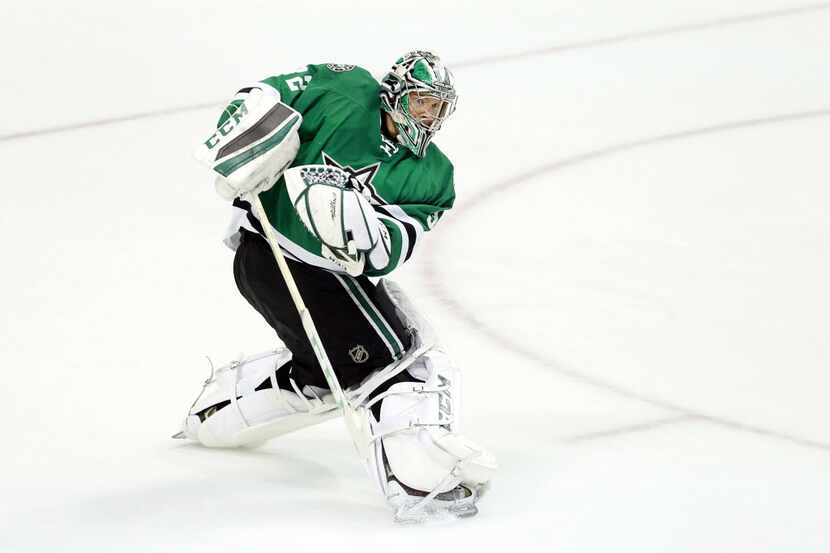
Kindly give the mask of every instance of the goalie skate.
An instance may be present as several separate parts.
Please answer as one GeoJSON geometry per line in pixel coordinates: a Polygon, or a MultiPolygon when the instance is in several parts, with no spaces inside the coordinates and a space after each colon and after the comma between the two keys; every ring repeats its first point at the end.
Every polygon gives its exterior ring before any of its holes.
{"type": "MultiPolygon", "coordinates": [[[[388,478],[386,490],[388,504],[395,509],[394,521],[403,524],[420,523],[455,518],[469,518],[479,513],[477,502],[483,496],[490,483],[474,485],[466,484],[459,484],[454,488],[446,492],[437,493],[440,486],[429,493],[411,488],[398,481],[387,465],[386,469],[388,478]]],[[[458,472],[451,471],[446,478],[457,478],[458,472]]]]}

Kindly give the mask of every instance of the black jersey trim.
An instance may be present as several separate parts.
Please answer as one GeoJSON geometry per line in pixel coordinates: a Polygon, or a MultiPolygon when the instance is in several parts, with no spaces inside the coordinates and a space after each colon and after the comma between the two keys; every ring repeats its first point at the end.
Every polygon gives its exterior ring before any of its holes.
{"type": "Polygon", "coordinates": [[[254,216],[250,202],[239,198],[235,198],[232,205],[245,211],[247,219],[250,224],[256,231],[258,233],[264,237],[265,235],[264,229],[258,219],[254,216]]]}
{"type": "Polygon", "coordinates": [[[408,245],[406,254],[403,261],[409,260],[414,250],[417,237],[417,233],[415,227],[410,223],[397,218],[382,206],[374,206],[375,210],[394,220],[402,225],[407,235],[408,241],[408,245]]]}

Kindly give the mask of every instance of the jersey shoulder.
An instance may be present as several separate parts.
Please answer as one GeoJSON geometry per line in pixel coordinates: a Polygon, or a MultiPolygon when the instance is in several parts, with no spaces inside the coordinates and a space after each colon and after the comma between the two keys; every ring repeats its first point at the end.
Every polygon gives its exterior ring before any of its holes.
{"type": "Polygon", "coordinates": [[[453,180],[454,166],[445,153],[433,142],[427,149],[427,152],[423,159],[427,171],[440,181],[442,181],[451,186],[453,185],[453,180]]]}
{"type": "Polygon", "coordinates": [[[416,184],[412,191],[426,203],[444,209],[450,209],[455,201],[454,170],[452,162],[436,144],[431,143],[424,157],[417,160],[417,169],[412,176],[416,184]]]}
{"type": "Polygon", "coordinates": [[[371,111],[379,101],[378,97],[380,85],[367,70],[355,65],[326,63],[324,64],[312,64],[299,71],[268,77],[262,81],[279,91],[282,101],[300,111],[314,106],[320,102],[324,104],[332,103],[345,104],[354,109],[363,109],[371,111]]]}
{"type": "Polygon", "coordinates": [[[310,85],[334,92],[349,99],[358,105],[369,108],[365,99],[378,97],[380,86],[376,79],[364,68],[354,65],[335,64],[329,63],[309,66],[314,75],[310,85]]]}
{"type": "Polygon", "coordinates": [[[427,152],[424,158],[433,170],[439,172],[444,172],[451,176],[453,171],[453,165],[445,153],[435,143],[431,143],[427,149],[427,152]]]}

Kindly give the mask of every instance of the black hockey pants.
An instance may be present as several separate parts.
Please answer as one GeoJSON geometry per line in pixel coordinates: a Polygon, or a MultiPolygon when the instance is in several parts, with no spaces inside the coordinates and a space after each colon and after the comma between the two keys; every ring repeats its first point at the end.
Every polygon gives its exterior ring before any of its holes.
{"type": "MultiPolygon", "coordinates": [[[[365,276],[354,278],[344,274],[337,274],[309,265],[286,259],[304,302],[310,313],[340,383],[344,388],[357,384],[372,372],[389,364],[402,355],[410,345],[410,338],[394,313],[394,309],[388,297],[365,276]]],[[[242,295],[265,319],[293,354],[291,375],[299,385],[328,386],[303,328],[296,308],[266,240],[260,235],[241,229],[242,236],[234,261],[234,274],[236,283],[242,295]]]]}

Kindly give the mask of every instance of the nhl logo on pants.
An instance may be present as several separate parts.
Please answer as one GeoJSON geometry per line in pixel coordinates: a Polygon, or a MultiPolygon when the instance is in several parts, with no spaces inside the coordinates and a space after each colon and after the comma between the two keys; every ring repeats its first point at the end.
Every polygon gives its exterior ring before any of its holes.
{"type": "Polygon", "coordinates": [[[369,354],[367,350],[361,345],[357,345],[349,350],[349,354],[353,361],[357,363],[362,363],[368,360],[369,354]]]}

